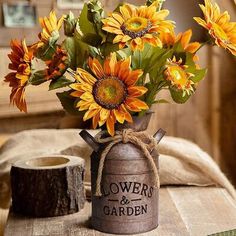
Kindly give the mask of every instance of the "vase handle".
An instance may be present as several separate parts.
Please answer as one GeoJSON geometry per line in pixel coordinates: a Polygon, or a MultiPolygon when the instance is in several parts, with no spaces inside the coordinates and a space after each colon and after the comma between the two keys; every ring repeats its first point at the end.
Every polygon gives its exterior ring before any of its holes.
{"type": "Polygon", "coordinates": [[[79,134],[86,143],[96,152],[98,152],[98,151],[100,147],[100,146],[96,141],[93,136],[90,135],[88,131],[84,130],[82,130],[79,134]]]}
{"type": "Polygon", "coordinates": [[[164,136],[166,133],[166,131],[160,128],[154,135],[153,137],[156,139],[157,143],[158,144],[164,136]]]}

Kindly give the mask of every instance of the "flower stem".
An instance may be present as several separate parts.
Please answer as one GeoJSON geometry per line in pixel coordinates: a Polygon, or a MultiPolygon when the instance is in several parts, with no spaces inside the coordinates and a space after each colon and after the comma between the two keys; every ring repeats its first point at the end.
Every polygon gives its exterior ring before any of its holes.
{"type": "Polygon", "coordinates": [[[158,12],[159,11],[162,9],[163,3],[166,1],[164,0],[160,0],[158,8],[158,12]]]}
{"type": "MultiPolygon", "coordinates": [[[[209,39],[201,44],[201,45],[196,52],[196,53],[203,47],[208,44],[212,44],[212,39],[211,38],[209,39]]],[[[213,43],[213,45],[214,45],[214,44],[213,43]]]]}

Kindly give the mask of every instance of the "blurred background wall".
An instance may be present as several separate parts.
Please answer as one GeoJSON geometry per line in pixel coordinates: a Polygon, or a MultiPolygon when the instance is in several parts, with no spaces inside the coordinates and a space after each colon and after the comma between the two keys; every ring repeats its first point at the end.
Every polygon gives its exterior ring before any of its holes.
{"type": "MultiPolygon", "coordinates": [[[[153,133],[160,127],[164,128],[169,135],[181,137],[188,139],[196,143],[213,157],[220,165],[231,180],[236,184],[236,156],[235,158],[236,149],[236,58],[232,56],[220,49],[206,46],[199,51],[200,65],[208,67],[208,74],[203,82],[201,82],[195,95],[185,105],[168,104],[158,105],[153,108],[155,112],[149,128],[150,133],[153,133]]],[[[11,38],[20,38],[25,37],[29,44],[37,40],[37,35],[40,30],[38,23],[34,26],[29,28],[9,27],[5,27],[3,5],[7,3],[12,4],[21,2],[22,1],[4,0],[0,0],[1,11],[0,14],[0,117],[0,134],[12,134],[22,130],[36,128],[70,128],[79,126],[78,119],[65,114],[61,107],[59,102],[56,97],[55,92],[47,92],[47,83],[39,87],[27,87],[28,114],[21,113],[15,108],[9,106],[9,96],[10,90],[2,81],[4,77],[8,72],[8,63],[7,54],[9,51],[9,42],[11,38]]],[[[177,22],[177,27],[176,32],[184,31],[193,27],[194,35],[194,40],[204,40],[206,32],[192,20],[192,17],[201,15],[198,5],[202,1],[190,0],[166,0],[165,7],[171,11],[170,18],[177,22]]],[[[35,11],[36,17],[41,16],[47,16],[51,9],[56,9],[58,15],[66,13],[70,10],[79,15],[80,9],[71,9],[72,4],[67,4],[63,5],[63,0],[56,1],[48,0],[33,0],[28,2],[35,7],[35,11]]],[[[232,19],[236,20],[236,6],[233,0],[217,0],[222,10],[226,9],[230,12],[232,19]]],[[[120,1],[109,0],[103,0],[106,9],[111,9],[120,1]]],[[[131,0],[127,2],[138,4],[144,3],[143,0],[131,0]]],[[[163,96],[171,101],[168,94],[162,93],[163,96]]],[[[64,0],[64,2],[70,1],[74,0],[64,0]]]]}

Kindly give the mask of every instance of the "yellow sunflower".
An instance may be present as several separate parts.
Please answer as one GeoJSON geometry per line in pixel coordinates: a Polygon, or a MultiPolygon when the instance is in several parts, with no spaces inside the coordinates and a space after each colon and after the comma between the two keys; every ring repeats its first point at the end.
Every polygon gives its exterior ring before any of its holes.
{"type": "Polygon", "coordinates": [[[39,35],[40,42],[38,42],[37,46],[40,47],[44,46],[46,43],[47,45],[51,38],[54,38],[55,42],[59,37],[59,31],[62,25],[65,16],[62,16],[58,21],[55,11],[51,11],[49,15],[49,17],[39,18],[39,21],[42,28],[42,32],[39,35]]]}
{"type": "Polygon", "coordinates": [[[186,72],[187,65],[182,65],[182,59],[178,59],[180,60],[178,62],[174,56],[173,59],[168,59],[165,72],[164,71],[165,79],[170,82],[171,86],[175,87],[176,89],[181,90],[183,91],[183,95],[184,97],[187,92],[188,96],[190,93],[194,91],[192,85],[194,84],[193,81],[192,82],[190,78],[193,76],[191,73],[186,72]]]}
{"type": "Polygon", "coordinates": [[[5,76],[5,82],[8,82],[10,87],[12,88],[10,97],[10,101],[11,103],[16,105],[20,111],[22,111],[27,112],[27,108],[25,98],[25,88],[29,79],[31,75],[31,64],[33,57],[33,51],[31,47],[27,47],[25,40],[21,42],[17,40],[12,40],[11,43],[11,47],[12,51],[8,56],[11,61],[9,65],[9,69],[13,70],[15,72],[10,72],[9,74],[5,76]]]}
{"type": "Polygon", "coordinates": [[[216,45],[225,49],[229,50],[232,54],[236,56],[236,22],[230,22],[230,16],[226,10],[224,13],[220,13],[220,9],[217,3],[213,3],[209,0],[205,0],[205,6],[201,4],[200,5],[204,15],[204,20],[199,17],[194,17],[198,24],[202,26],[207,29],[210,35],[214,40],[216,45]]]}
{"type": "Polygon", "coordinates": [[[114,44],[119,42],[119,47],[122,48],[126,45],[130,45],[132,50],[143,50],[145,42],[157,47],[156,46],[162,47],[162,43],[158,36],[162,32],[168,32],[173,30],[174,26],[173,22],[165,19],[169,14],[169,10],[162,10],[157,12],[158,0],[149,6],[136,7],[132,5],[126,4],[120,7],[120,13],[116,12],[111,13],[109,17],[103,20],[103,30],[117,35],[116,36],[113,41],[114,44]]]}
{"type": "Polygon", "coordinates": [[[145,87],[135,85],[140,76],[143,74],[142,70],[136,70],[132,71],[130,68],[131,61],[130,57],[124,60],[117,61],[116,54],[112,53],[104,62],[103,67],[98,60],[94,58],[90,58],[88,64],[93,74],[93,75],[78,67],[76,78],[78,82],[69,86],[74,90],[71,94],[74,97],[81,98],[75,106],[81,111],[87,111],[83,117],[84,121],[92,118],[93,128],[95,129],[97,125],[101,126],[106,123],[107,129],[110,135],[114,136],[114,126],[117,120],[119,123],[132,122],[132,117],[129,112],[139,112],[142,110],[147,110],[148,108],[147,104],[139,99],[138,98],[148,91],[145,87]]]}

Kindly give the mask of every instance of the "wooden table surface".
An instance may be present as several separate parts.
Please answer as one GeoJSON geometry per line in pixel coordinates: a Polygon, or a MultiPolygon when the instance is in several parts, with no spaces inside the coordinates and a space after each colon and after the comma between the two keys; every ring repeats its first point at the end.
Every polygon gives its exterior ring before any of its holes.
{"type": "MultiPolygon", "coordinates": [[[[157,229],[147,233],[139,234],[139,236],[174,236],[178,235],[181,236],[190,235],[197,236],[213,234],[214,233],[236,229],[236,204],[224,189],[212,187],[166,187],[160,189],[160,219],[159,226],[157,229]]],[[[91,203],[87,202],[84,209],[80,212],[75,214],[60,217],[44,218],[30,218],[18,216],[11,213],[9,215],[5,232],[5,236],[47,236],[51,235],[62,236],[93,236],[110,235],[108,234],[102,233],[89,228],[89,220],[91,213],[91,203]]]]}

